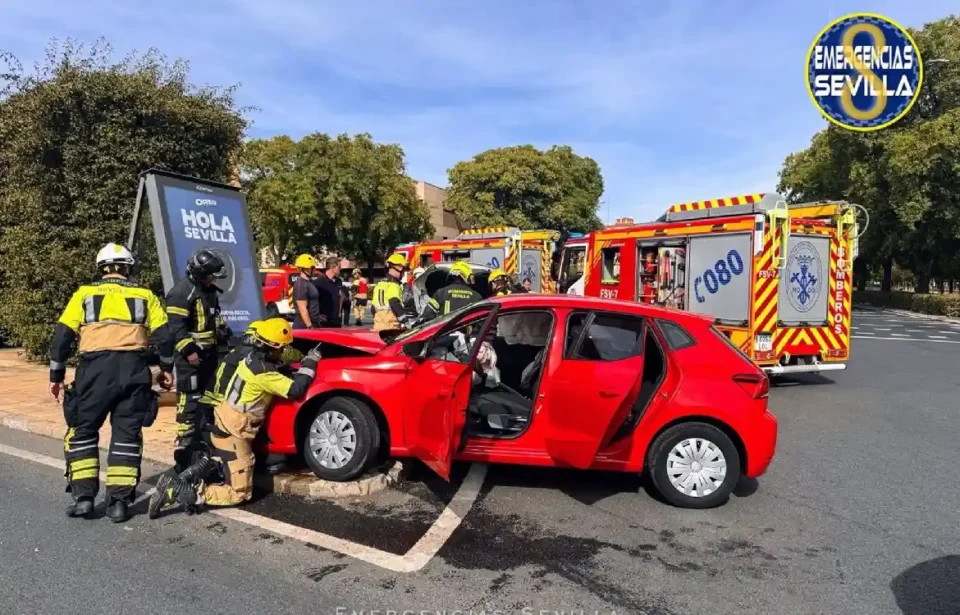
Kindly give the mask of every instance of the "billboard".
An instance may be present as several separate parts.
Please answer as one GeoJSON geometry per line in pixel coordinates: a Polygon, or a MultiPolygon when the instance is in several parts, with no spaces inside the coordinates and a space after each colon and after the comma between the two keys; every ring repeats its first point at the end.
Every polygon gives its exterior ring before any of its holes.
{"type": "Polygon", "coordinates": [[[181,277],[185,276],[188,260],[198,250],[207,249],[219,255],[225,264],[225,277],[215,282],[221,290],[220,298],[221,314],[237,336],[252,322],[265,317],[264,303],[245,197],[236,187],[199,179],[152,170],[143,175],[158,252],[164,289],[167,293],[181,277]]]}

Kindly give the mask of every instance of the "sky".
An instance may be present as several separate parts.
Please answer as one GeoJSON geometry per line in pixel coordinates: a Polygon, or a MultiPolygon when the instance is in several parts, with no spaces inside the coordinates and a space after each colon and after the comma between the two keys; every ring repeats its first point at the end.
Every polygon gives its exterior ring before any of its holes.
{"type": "Polygon", "coordinates": [[[285,0],[106,1],[0,0],[0,49],[14,53],[26,67],[40,58],[51,37],[92,43],[102,35],[114,46],[118,60],[129,51],[155,47],[169,57],[188,60],[194,84],[239,85],[238,104],[252,106],[250,137],[370,132],[377,141],[401,144],[410,176],[446,187],[448,168],[491,147],[565,144],[600,163],[605,185],[599,213],[605,221],[628,215],[639,221],[657,218],[670,204],[775,190],[778,172],[786,155],[805,148],[813,134],[827,125],[805,92],[804,65],[808,45],[830,20],[861,9],[881,14],[914,28],[958,10],[954,0],[848,2],[841,0],[748,1],[537,0],[468,2],[460,0],[285,0]]]}

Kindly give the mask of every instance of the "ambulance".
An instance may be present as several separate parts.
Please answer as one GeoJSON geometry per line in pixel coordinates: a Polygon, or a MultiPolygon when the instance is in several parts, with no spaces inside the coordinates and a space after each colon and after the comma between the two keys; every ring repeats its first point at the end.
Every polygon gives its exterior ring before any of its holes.
{"type": "Polygon", "coordinates": [[[523,231],[518,228],[503,226],[464,230],[455,239],[403,244],[395,248],[394,252],[404,254],[413,270],[417,267],[427,268],[431,264],[441,262],[453,262],[461,260],[480,265],[503,269],[509,274],[519,274],[520,280],[530,279],[532,292],[549,293],[557,292],[552,270],[553,255],[560,235],[558,231],[546,230],[523,231]]]}
{"type": "Polygon", "coordinates": [[[717,328],[768,374],[844,370],[849,359],[851,330],[852,262],[857,256],[859,231],[858,211],[866,213],[860,205],[835,201],[788,205],[783,197],[773,192],[674,205],[656,222],[603,229],[589,235],[583,283],[584,295],[650,303],[714,317],[717,328]]]}

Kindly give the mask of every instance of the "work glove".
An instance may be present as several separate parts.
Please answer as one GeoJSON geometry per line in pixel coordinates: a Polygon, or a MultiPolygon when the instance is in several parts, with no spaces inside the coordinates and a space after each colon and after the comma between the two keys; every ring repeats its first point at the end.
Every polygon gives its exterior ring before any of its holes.
{"type": "Polygon", "coordinates": [[[322,357],[320,348],[322,347],[318,343],[318,345],[309,351],[305,356],[302,363],[310,362],[314,365],[316,365],[322,357]]]}
{"type": "Polygon", "coordinates": [[[233,335],[233,332],[230,326],[224,322],[220,322],[217,327],[217,335],[220,341],[221,342],[225,342],[231,339],[233,335]]]}

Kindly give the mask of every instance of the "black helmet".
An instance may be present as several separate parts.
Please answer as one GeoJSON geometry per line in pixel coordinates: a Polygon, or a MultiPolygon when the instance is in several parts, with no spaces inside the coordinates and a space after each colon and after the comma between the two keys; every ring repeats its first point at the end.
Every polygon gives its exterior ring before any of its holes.
{"type": "Polygon", "coordinates": [[[227,272],[224,271],[225,265],[222,259],[212,251],[205,249],[200,249],[190,259],[188,263],[188,273],[195,279],[201,279],[210,276],[217,278],[224,278],[227,272]]]}

